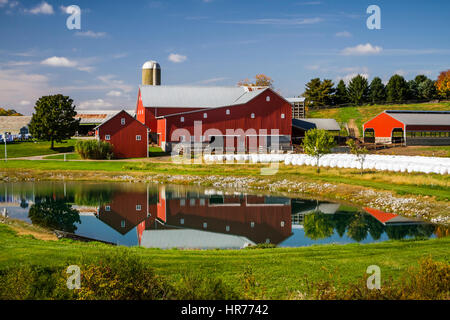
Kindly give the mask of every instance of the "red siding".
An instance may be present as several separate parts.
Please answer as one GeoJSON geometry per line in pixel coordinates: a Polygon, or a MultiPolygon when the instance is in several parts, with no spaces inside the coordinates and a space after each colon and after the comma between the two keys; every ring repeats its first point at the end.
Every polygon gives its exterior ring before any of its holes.
{"type": "Polygon", "coordinates": [[[127,112],[122,111],[101,126],[98,131],[100,140],[109,142],[114,146],[114,154],[116,158],[140,158],[148,156],[148,141],[147,128],[141,123],[132,117],[127,112]],[[121,125],[121,119],[125,117],[125,125],[121,125]],[[135,140],[137,135],[142,136],[140,141],[135,140]],[[106,135],[110,135],[110,140],[108,141],[105,138],[106,135]]]}
{"type": "Polygon", "coordinates": [[[159,136],[158,143],[160,147],[162,142],[166,142],[166,119],[158,119],[157,122],[157,132],[159,136]]]}
{"type": "Polygon", "coordinates": [[[375,137],[392,137],[392,132],[394,128],[401,128],[405,130],[403,123],[395,119],[389,115],[383,112],[371,120],[370,120],[364,124],[364,130],[368,128],[374,129],[375,133],[375,137]]]}
{"type": "Polygon", "coordinates": [[[190,134],[194,136],[194,121],[201,121],[203,134],[207,129],[219,129],[225,136],[227,128],[234,130],[241,129],[245,131],[249,129],[255,129],[258,135],[261,129],[266,129],[268,134],[274,134],[271,130],[278,129],[280,135],[291,135],[292,129],[292,111],[290,103],[280,97],[271,90],[266,91],[247,103],[242,105],[230,106],[172,116],[167,117],[166,129],[167,141],[171,141],[170,138],[176,129],[181,128],[189,130],[190,134]],[[255,119],[251,118],[251,113],[255,113],[255,119]],[[230,110],[230,115],[225,114],[227,109],[230,110]],[[266,101],[266,96],[270,96],[270,101],[266,101]],[[285,115],[284,119],[280,117],[282,113],[285,115]],[[181,117],[184,117],[184,122],[181,122],[181,117]],[[204,119],[204,113],[208,115],[204,119]]]}

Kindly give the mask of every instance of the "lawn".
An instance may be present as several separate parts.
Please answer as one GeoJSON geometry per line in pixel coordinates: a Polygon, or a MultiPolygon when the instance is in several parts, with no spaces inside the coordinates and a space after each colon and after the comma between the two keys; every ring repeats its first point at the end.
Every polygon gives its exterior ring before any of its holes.
{"type": "Polygon", "coordinates": [[[373,105],[354,107],[335,108],[319,110],[310,111],[307,113],[307,117],[314,118],[334,118],[339,123],[348,123],[350,119],[354,119],[356,124],[362,133],[362,125],[369,120],[385,110],[424,110],[435,111],[450,110],[450,102],[442,102],[440,103],[426,103],[416,104],[394,105],[373,105]]]}
{"type": "MultiPolygon", "coordinates": [[[[76,140],[72,139],[62,143],[54,143],[54,150],[50,149],[51,143],[47,141],[29,142],[19,142],[7,144],[7,154],[8,158],[28,157],[35,156],[55,154],[61,153],[72,152],[74,151],[74,147],[76,140]]],[[[0,148],[0,159],[4,159],[4,144],[0,148]]]]}
{"type": "MultiPolygon", "coordinates": [[[[75,153],[67,153],[66,156],[66,160],[81,160],[81,158],[79,154],[75,153]]],[[[44,159],[53,160],[64,160],[64,154],[59,154],[57,155],[53,155],[44,157],[44,159]]]]}
{"type": "Polygon", "coordinates": [[[63,270],[69,265],[77,263],[82,256],[95,261],[101,253],[128,250],[138,255],[160,275],[174,283],[185,274],[196,275],[202,277],[206,274],[223,279],[226,283],[238,286],[245,268],[251,268],[257,282],[265,289],[266,297],[272,299],[287,298],[290,293],[301,288],[307,275],[309,281],[316,281],[331,277],[340,277],[343,283],[355,282],[363,277],[369,265],[379,265],[383,279],[390,277],[399,278],[410,266],[417,266],[418,260],[424,257],[432,256],[437,261],[450,262],[450,238],[446,238],[418,241],[390,241],[376,244],[322,245],[298,248],[249,249],[239,250],[169,250],[117,247],[95,243],[84,243],[67,240],[51,241],[38,240],[30,236],[18,236],[10,227],[0,224],[0,269],[27,264],[51,267],[59,267],[63,270]]]}

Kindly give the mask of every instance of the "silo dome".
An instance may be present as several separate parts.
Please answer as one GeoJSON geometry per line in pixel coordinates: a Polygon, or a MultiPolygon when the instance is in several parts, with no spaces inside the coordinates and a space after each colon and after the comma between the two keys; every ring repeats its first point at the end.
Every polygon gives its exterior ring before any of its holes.
{"type": "Polygon", "coordinates": [[[143,66],[142,65],[142,69],[160,69],[160,65],[155,61],[152,60],[145,62],[143,66]]]}
{"type": "Polygon", "coordinates": [[[145,62],[142,67],[142,85],[160,85],[161,83],[161,70],[160,65],[155,61],[151,60],[146,62],[145,62]]]}

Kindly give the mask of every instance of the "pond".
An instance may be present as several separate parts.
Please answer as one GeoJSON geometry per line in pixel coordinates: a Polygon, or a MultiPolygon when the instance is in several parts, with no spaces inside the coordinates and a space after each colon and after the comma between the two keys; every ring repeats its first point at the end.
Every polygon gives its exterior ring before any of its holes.
{"type": "Polygon", "coordinates": [[[81,237],[119,245],[158,248],[190,248],[194,249],[239,248],[262,243],[274,244],[280,247],[297,247],[318,244],[372,243],[395,239],[425,239],[439,237],[441,233],[440,226],[369,208],[361,208],[330,202],[296,198],[227,192],[213,189],[186,186],[160,185],[132,183],[44,182],[0,183],[0,213],[9,217],[81,237]]]}

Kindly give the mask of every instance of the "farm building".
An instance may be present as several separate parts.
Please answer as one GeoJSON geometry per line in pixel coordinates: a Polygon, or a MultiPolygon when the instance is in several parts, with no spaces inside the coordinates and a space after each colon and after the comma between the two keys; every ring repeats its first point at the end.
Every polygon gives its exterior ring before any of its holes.
{"type": "Polygon", "coordinates": [[[301,119],[305,118],[305,98],[303,97],[295,97],[293,98],[286,98],[286,100],[290,102],[292,106],[292,118],[295,119],[301,119]]]}
{"type": "Polygon", "coordinates": [[[392,110],[388,110],[383,112],[367,122],[363,125],[364,135],[364,141],[370,143],[403,143],[406,145],[450,145],[450,111],[420,111],[404,110],[398,111],[392,110]]]}
{"type": "Polygon", "coordinates": [[[278,139],[280,145],[284,148],[290,148],[292,125],[291,127],[292,107],[290,103],[270,88],[232,87],[159,86],[160,71],[158,63],[150,61],[143,65],[143,82],[139,89],[136,112],[136,118],[150,128],[153,139],[166,151],[170,151],[175,144],[188,141],[206,144],[222,141],[226,146],[227,150],[243,150],[258,149],[260,146],[270,148],[274,139],[278,139]],[[194,134],[199,141],[194,141],[194,134]]]}
{"type": "MultiPolygon", "coordinates": [[[[114,115],[121,110],[82,110],[77,112],[77,116],[76,114],[75,119],[80,120],[79,127],[77,134],[79,136],[83,136],[90,135],[94,132],[96,127],[103,123],[105,120],[114,115]]],[[[135,110],[129,111],[131,110],[126,110],[130,115],[135,116],[135,110]]]]}
{"type": "Polygon", "coordinates": [[[118,158],[139,158],[148,157],[148,143],[149,129],[130,115],[130,114],[123,110],[105,119],[103,123],[95,128],[97,139],[111,143],[113,146],[114,157],[118,158]]]}
{"type": "Polygon", "coordinates": [[[31,120],[31,116],[0,116],[0,134],[7,132],[12,135],[17,137],[24,136],[29,134],[28,126],[31,120]]]}

